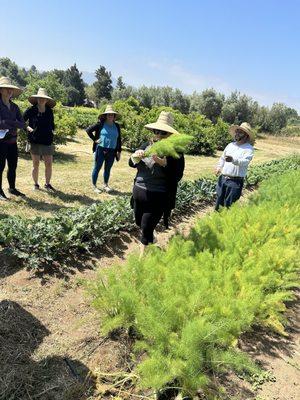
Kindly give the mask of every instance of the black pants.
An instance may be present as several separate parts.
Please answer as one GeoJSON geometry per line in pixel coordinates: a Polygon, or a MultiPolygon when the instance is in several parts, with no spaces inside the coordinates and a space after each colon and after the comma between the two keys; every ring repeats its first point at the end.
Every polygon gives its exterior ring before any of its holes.
{"type": "Polygon", "coordinates": [[[218,210],[220,206],[230,207],[232,204],[240,198],[242,191],[244,180],[243,178],[232,178],[224,177],[222,174],[218,179],[216,191],[217,193],[217,199],[216,201],[215,210],[218,210]]]}
{"type": "Polygon", "coordinates": [[[158,192],[154,192],[150,191],[134,186],[133,191],[134,209],[135,221],[137,225],[141,228],[141,244],[148,245],[149,243],[153,243],[153,232],[155,228],[160,220],[163,214],[166,203],[166,193],[158,192]]]}
{"type": "Polygon", "coordinates": [[[18,160],[18,150],[17,145],[15,142],[14,144],[2,143],[0,141],[0,189],[2,189],[2,177],[4,169],[5,169],[6,161],[8,166],[7,177],[9,183],[9,187],[12,189],[16,188],[15,187],[16,177],[16,171],[18,160]]]}

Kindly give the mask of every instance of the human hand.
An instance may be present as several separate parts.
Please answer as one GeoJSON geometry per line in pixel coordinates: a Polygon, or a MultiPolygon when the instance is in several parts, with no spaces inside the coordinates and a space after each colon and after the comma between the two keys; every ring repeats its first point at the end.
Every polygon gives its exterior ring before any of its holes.
{"type": "Polygon", "coordinates": [[[218,176],[221,174],[221,168],[216,168],[215,171],[215,175],[218,176]]]}
{"type": "Polygon", "coordinates": [[[136,150],[134,154],[133,155],[134,157],[142,159],[142,157],[143,159],[145,155],[145,151],[143,150],[136,150]]]}
{"type": "Polygon", "coordinates": [[[228,162],[232,162],[233,161],[233,157],[231,156],[225,156],[225,161],[228,162]]]}
{"type": "Polygon", "coordinates": [[[155,154],[153,155],[152,156],[153,161],[161,166],[166,166],[167,162],[165,157],[161,158],[159,157],[155,154]]]}

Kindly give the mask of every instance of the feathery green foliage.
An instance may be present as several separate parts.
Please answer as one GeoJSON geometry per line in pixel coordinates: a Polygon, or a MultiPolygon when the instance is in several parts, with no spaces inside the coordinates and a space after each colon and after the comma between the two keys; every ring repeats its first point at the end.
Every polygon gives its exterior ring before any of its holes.
{"type": "Polygon", "coordinates": [[[146,151],[145,155],[148,156],[155,154],[161,157],[166,156],[170,156],[174,158],[179,158],[181,153],[186,153],[188,145],[190,144],[193,139],[190,135],[184,134],[171,134],[168,138],[160,140],[156,142],[146,151]]]}
{"type": "Polygon", "coordinates": [[[93,305],[102,316],[102,332],[106,333],[118,327],[133,328],[138,333],[135,351],[147,355],[138,367],[142,386],[157,389],[176,381],[182,388],[183,392],[191,395],[200,387],[205,388],[213,371],[233,370],[239,372],[258,373],[258,367],[237,348],[237,340],[242,333],[251,329],[254,324],[261,324],[283,334],[286,321],[284,317],[285,302],[293,299],[293,288],[299,284],[299,271],[300,195],[300,171],[291,171],[281,176],[276,176],[264,184],[245,207],[235,203],[229,210],[225,209],[199,220],[187,238],[178,235],[172,239],[166,249],[150,248],[143,260],[134,255],[129,258],[127,264],[99,273],[99,278],[89,286],[93,299],[93,305]]]}

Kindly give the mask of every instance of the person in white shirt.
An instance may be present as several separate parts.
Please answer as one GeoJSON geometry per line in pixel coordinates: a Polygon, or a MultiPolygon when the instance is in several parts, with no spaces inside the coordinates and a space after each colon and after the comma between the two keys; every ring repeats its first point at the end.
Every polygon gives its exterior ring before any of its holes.
{"type": "Polygon", "coordinates": [[[248,166],[253,157],[254,151],[252,144],[254,141],[254,135],[249,124],[245,122],[240,125],[234,125],[230,127],[229,132],[234,137],[235,141],[227,145],[221,157],[220,158],[216,168],[216,175],[220,175],[218,179],[216,191],[217,191],[217,198],[215,208],[215,210],[219,210],[220,207],[229,207],[241,197],[244,181],[247,171],[248,166]]]}

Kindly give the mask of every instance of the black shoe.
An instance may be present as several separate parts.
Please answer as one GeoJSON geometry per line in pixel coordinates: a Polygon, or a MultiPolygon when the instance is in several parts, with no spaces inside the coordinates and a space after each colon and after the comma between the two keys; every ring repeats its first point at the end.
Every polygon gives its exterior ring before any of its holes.
{"type": "Polygon", "coordinates": [[[3,190],[1,188],[0,190],[0,201],[7,201],[8,199],[3,190]]]}
{"type": "Polygon", "coordinates": [[[50,184],[45,184],[44,187],[46,190],[53,191],[54,192],[55,191],[54,187],[50,184]]]}
{"type": "Polygon", "coordinates": [[[40,188],[39,184],[34,184],[33,190],[40,190],[40,188]]]}
{"type": "Polygon", "coordinates": [[[25,194],[24,194],[15,188],[11,189],[10,187],[9,192],[10,194],[20,197],[25,197],[25,194]]]}

